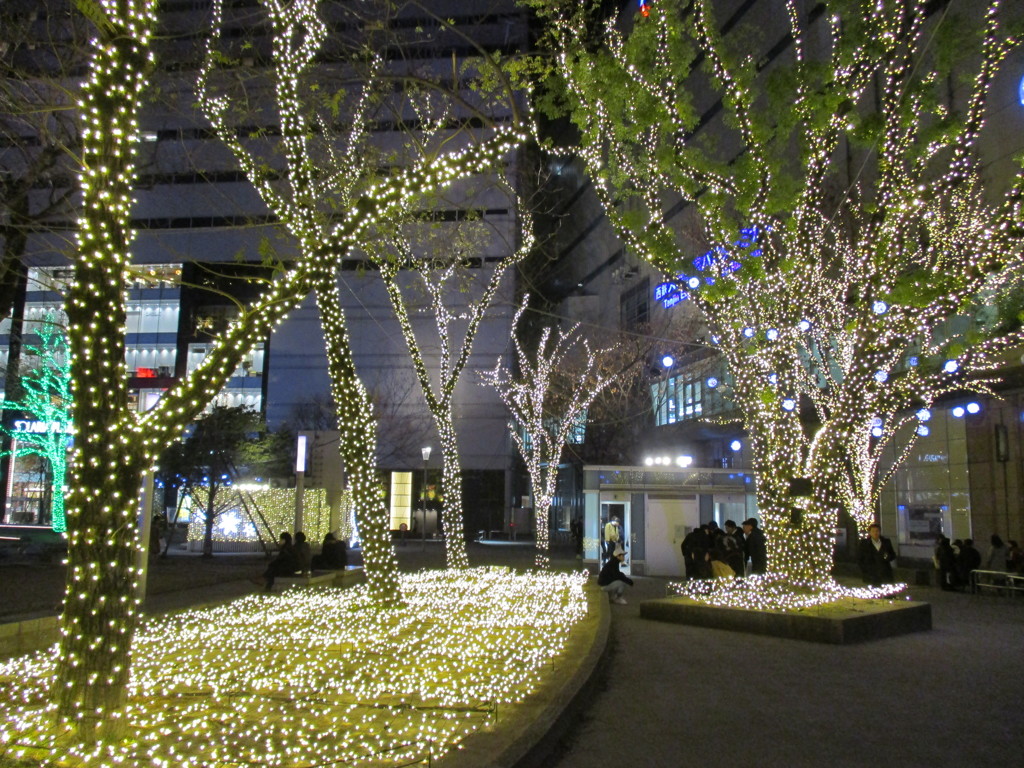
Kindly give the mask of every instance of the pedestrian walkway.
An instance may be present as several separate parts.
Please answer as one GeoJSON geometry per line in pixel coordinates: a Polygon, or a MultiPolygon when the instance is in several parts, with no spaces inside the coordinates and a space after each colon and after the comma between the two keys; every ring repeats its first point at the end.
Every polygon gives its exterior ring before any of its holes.
{"type": "Polygon", "coordinates": [[[772,766],[801,767],[1004,768],[1024,761],[1024,600],[946,592],[930,587],[914,587],[912,597],[933,604],[934,630],[860,645],[832,646],[641,620],[638,601],[665,595],[665,580],[638,577],[627,606],[612,606],[611,650],[602,669],[604,684],[570,735],[544,765],[548,768],[591,768],[609,763],[637,768],[772,766]]]}

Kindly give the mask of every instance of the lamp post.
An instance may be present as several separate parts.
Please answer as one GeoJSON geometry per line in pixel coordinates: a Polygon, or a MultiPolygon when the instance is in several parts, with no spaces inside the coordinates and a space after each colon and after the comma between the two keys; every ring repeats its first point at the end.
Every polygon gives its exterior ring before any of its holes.
{"type": "Polygon", "coordinates": [[[297,532],[303,529],[304,478],[306,466],[307,436],[303,434],[299,434],[297,438],[295,471],[296,477],[296,490],[294,524],[294,531],[297,532]]]}
{"type": "Polygon", "coordinates": [[[427,475],[428,463],[432,449],[429,445],[421,449],[423,461],[423,476],[422,499],[422,511],[423,521],[421,533],[421,549],[425,551],[426,527],[426,521],[427,481],[427,475]]]}

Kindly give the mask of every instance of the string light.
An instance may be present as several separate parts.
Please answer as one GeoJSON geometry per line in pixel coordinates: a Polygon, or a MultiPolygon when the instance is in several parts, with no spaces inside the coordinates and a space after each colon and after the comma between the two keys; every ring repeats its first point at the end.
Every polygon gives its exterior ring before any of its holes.
{"type": "Polygon", "coordinates": [[[327,765],[403,764],[441,757],[471,733],[496,721],[499,705],[522,701],[553,673],[573,630],[587,615],[586,574],[518,573],[500,567],[428,572],[402,576],[403,608],[383,611],[365,587],[292,589],[280,594],[250,596],[216,608],[195,610],[142,622],[134,638],[127,703],[120,713],[125,739],[96,745],[72,739],[52,727],[49,694],[58,652],[56,648],[0,663],[0,689],[6,705],[0,720],[0,744],[8,758],[52,765],[89,765],[97,768],[198,767],[230,764],[327,765]]]}
{"type": "MultiPolygon", "coordinates": [[[[353,128],[338,143],[313,146],[314,137],[324,133],[331,121],[317,117],[303,102],[301,82],[326,40],[328,28],[319,15],[316,0],[296,0],[288,3],[268,0],[262,4],[274,31],[274,103],[281,122],[285,185],[278,184],[267,172],[267,161],[242,142],[228,118],[229,99],[215,91],[218,34],[211,35],[199,80],[199,100],[207,116],[267,205],[294,240],[307,264],[325,337],[332,396],[338,408],[339,452],[346,469],[355,516],[363,539],[364,560],[370,592],[381,603],[393,604],[400,601],[397,558],[392,545],[384,488],[375,467],[377,436],[372,404],[356,369],[337,280],[338,266],[354,247],[408,213],[412,202],[461,179],[470,178],[496,166],[527,137],[523,128],[515,124],[494,127],[489,137],[466,148],[437,155],[414,154],[413,161],[380,175],[373,146],[370,115],[383,91],[390,91],[390,79],[382,83],[369,76],[348,117],[353,128]],[[333,200],[335,209],[351,211],[340,225],[324,215],[324,199],[333,200]],[[319,172],[315,152],[326,152],[330,173],[319,172]]],[[[461,534],[461,509],[456,520],[450,508],[446,519],[448,563],[458,567],[467,565],[461,534]]],[[[222,1],[212,3],[212,29],[221,28],[222,1]]],[[[441,425],[442,448],[454,446],[455,433],[441,425]]],[[[372,73],[385,66],[382,56],[372,54],[368,64],[372,73]]],[[[444,498],[459,498],[454,488],[444,487],[444,498]]]]}
{"type": "Polygon", "coordinates": [[[839,584],[818,579],[802,582],[775,574],[757,574],[746,578],[728,579],[692,580],[686,583],[672,582],[667,586],[668,593],[689,598],[704,604],[725,607],[789,612],[831,604],[846,599],[860,599],[869,600],[890,598],[906,590],[907,585],[902,583],[885,585],[878,587],[847,587],[839,584]]]}
{"type": "Polygon", "coordinates": [[[57,326],[57,314],[47,311],[36,330],[40,340],[39,346],[25,344],[25,350],[37,359],[37,366],[20,378],[20,384],[23,394],[22,399],[0,401],[0,413],[4,410],[22,412],[46,427],[41,431],[14,431],[0,423],[0,430],[18,442],[12,457],[37,456],[47,461],[51,469],[51,529],[61,534],[66,531],[64,507],[65,482],[68,448],[73,428],[71,419],[72,399],[70,388],[70,362],[65,335],[57,326]]]}
{"type": "Polygon", "coordinates": [[[481,374],[481,383],[494,389],[511,413],[514,421],[508,425],[514,441],[525,463],[530,478],[535,524],[535,566],[541,569],[549,568],[549,511],[554,499],[561,455],[573,431],[586,423],[587,410],[596,397],[617,378],[600,373],[600,352],[591,351],[588,341],[578,335],[578,323],[565,331],[544,327],[534,354],[527,352],[516,331],[530,299],[528,295],[523,298],[513,320],[512,342],[515,355],[515,375],[499,360],[494,369],[481,374]],[[577,344],[583,348],[583,364],[574,371],[570,391],[557,403],[552,402],[555,373],[564,373],[570,356],[577,344]]]}
{"type": "MultiPolygon", "coordinates": [[[[221,494],[235,493],[233,497],[219,505],[227,508],[215,518],[212,540],[217,542],[256,543],[269,537],[274,541],[281,530],[292,530],[295,518],[295,489],[271,488],[248,490],[231,487],[221,490],[221,494]],[[258,511],[259,518],[253,518],[250,511],[258,511]],[[257,519],[260,525],[257,533],[257,519]]],[[[328,497],[324,488],[305,488],[303,492],[303,508],[307,511],[304,517],[303,530],[310,542],[320,542],[325,534],[331,531],[328,497]],[[320,510],[322,514],[311,514],[311,510],[320,510]]],[[[340,498],[337,532],[343,540],[350,540],[354,533],[353,518],[350,493],[344,489],[340,498]]],[[[190,515],[186,541],[202,542],[205,534],[205,523],[202,514],[190,515]]]]}
{"type": "Polygon", "coordinates": [[[442,256],[433,258],[417,258],[413,242],[402,228],[389,232],[387,236],[364,246],[376,263],[411,358],[418,381],[439,436],[442,458],[442,517],[447,567],[452,568],[468,568],[462,502],[462,472],[455,426],[455,395],[456,387],[468,363],[477,332],[508,270],[523,261],[535,246],[531,213],[517,197],[521,238],[516,251],[492,266],[476,300],[467,300],[464,311],[455,314],[449,305],[453,291],[463,299],[468,289],[464,266],[466,256],[446,232],[442,256]],[[417,339],[398,277],[402,268],[414,271],[428,297],[436,333],[430,335],[431,344],[437,343],[438,359],[434,376],[427,368],[422,347],[417,339]],[[456,346],[454,334],[458,330],[462,335],[461,343],[456,346]]]}
{"type": "MultiPolygon", "coordinates": [[[[519,125],[496,128],[491,139],[442,157],[421,158],[395,174],[372,179],[360,173],[363,144],[351,146],[352,156],[338,159],[338,167],[356,169],[338,199],[339,221],[327,227],[320,196],[333,181],[315,177],[314,163],[302,154],[315,130],[303,118],[296,73],[313,60],[326,28],[307,1],[265,4],[272,15],[282,120],[281,150],[290,168],[286,185],[276,186],[268,177],[266,164],[249,156],[224,118],[228,100],[210,92],[215,57],[211,48],[199,75],[200,102],[218,132],[269,206],[299,243],[300,257],[218,336],[201,363],[142,414],[129,408],[125,359],[126,298],[132,277],[130,216],[138,113],[153,64],[152,45],[157,0],[102,0],[87,7],[97,32],[78,107],[81,114],[81,215],[73,281],[66,304],[77,437],[69,472],[67,507],[69,557],[60,657],[52,686],[55,720],[78,737],[102,741],[119,737],[136,619],[135,526],[142,478],[157,456],[218,393],[244,356],[259,343],[314,289],[333,283],[337,264],[380,215],[384,217],[416,191],[439,188],[502,159],[526,138],[519,125]],[[291,192],[304,206],[290,204],[279,191],[291,192]]],[[[397,565],[391,547],[381,485],[369,465],[376,437],[356,424],[347,434],[345,458],[364,543],[370,594],[384,602],[398,599],[397,565]]],[[[372,413],[357,383],[346,382],[359,404],[356,413],[361,420],[372,413]]],[[[221,5],[214,3],[215,24],[219,24],[221,5]]],[[[221,38],[210,34],[210,47],[221,38]]]]}
{"type": "Polygon", "coordinates": [[[883,482],[907,455],[917,434],[915,413],[960,388],[988,392],[992,379],[976,375],[993,367],[1002,350],[1021,343],[1020,332],[949,322],[977,297],[992,296],[1011,282],[1022,261],[1024,173],[1014,175],[1001,203],[986,204],[976,161],[989,86],[1016,40],[999,29],[1000,0],[992,0],[978,22],[980,47],[956,66],[973,76],[962,121],[939,134],[933,127],[948,123],[944,74],[934,70],[920,4],[838,3],[818,22],[806,18],[799,3],[786,2],[791,58],[778,63],[787,73],[769,94],[757,55],[740,52],[723,40],[711,0],[659,2],[642,24],[620,25],[609,19],[596,46],[590,8],[568,0],[528,0],[546,19],[580,139],[578,152],[610,222],[628,249],[689,288],[686,297],[700,309],[731,376],[725,394],[741,413],[757,480],[758,509],[768,541],[769,570],[780,582],[831,590],[835,530],[844,511],[864,530],[874,520],[883,482]],[[664,200],[688,202],[704,253],[695,258],[665,217],[664,200]],[[709,86],[721,96],[723,135],[711,146],[694,140],[709,86]],[[837,202],[834,190],[848,185],[833,160],[840,146],[852,147],[859,166],[871,167],[837,202]],[[911,435],[892,466],[885,464],[897,433],[911,435]],[[793,499],[793,480],[810,480],[811,495],[793,499]],[[732,158],[715,153],[720,146],[738,147],[732,158]],[[698,286],[682,276],[693,269],[702,277],[698,286]],[[809,430],[801,417],[811,410],[816,426],[809,430]]]}

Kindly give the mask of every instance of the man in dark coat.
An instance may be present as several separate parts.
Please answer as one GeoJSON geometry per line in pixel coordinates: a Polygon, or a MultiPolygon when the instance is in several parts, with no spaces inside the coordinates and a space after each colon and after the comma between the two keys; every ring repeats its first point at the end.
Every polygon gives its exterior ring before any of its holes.
{"type": "Polygon", "coordinates": [[[873,586],[895,583],[891,564],[897,557],[889,538],[880,536],[880,526],[876,523],[872,523],[869,527],[869,534],[867,538],[860,540],[859,546],[858,559],[864,582],[873,586]]]}
{"type": "Polygon", "coordinates": [[[627,602],[623,596],[626,584],[633,586],[634,581],[620,571],[620,567],[625,558],[625,552],[619,545],[599,573],[597,582],[599,587],[608,594],[611,602],[617,604],[626,604],[627,602]]]}
{"type": "Polygon", "coordinates": [[[681,543],[681,547],[685,568],[686,579],[697,579],[710,578],[710,559],[709,555],[712,544],[711,538],[705,525],[701,525],[688,533],[681,543]]]}
{"type": "Polygon", "coordinates": [[[968,538],[964,541],[957,559],[957,566],[962,584],[971,584],[971,572],[981,567],[982,557],[980,553],[974,546],[973,539],[968,538]]]}
{"type": "Polygon", "coordinates": [[[733,520],[729,519],[725,523],[724,529],[726,534],[732,537],[737,545],[741,553],[744,551],[745,545],[745,541],[742,528],[738,527],[733,520]]]}
{"type": "Polygon", "coordinates": [[[751,564],[750,575],[767,573],[767,559],[766,538],[762,530],[758,528],[758,522],[754,517],[743,522],[745,553],[751,564]]]}

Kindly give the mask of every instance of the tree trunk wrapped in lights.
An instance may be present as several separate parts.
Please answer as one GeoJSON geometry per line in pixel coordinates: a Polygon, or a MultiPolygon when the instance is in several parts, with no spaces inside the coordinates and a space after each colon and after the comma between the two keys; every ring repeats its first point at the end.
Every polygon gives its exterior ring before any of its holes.
{"type": "Polygon", "coordinates": [[[62,620],[61,663],[55,688],[59,718],[90,737],[99,725],[116,733],[116,712],[124,705],[132,639],[136,622],[135,577],[133,566],[137,495],[149,458],[140,448],[127,415],[125,352],[125,276],[130,260],[130,214],[136,117],[142,92],[152,61],[148,49],[155,24],[155,2],[140,0],[97,9],[97,36],[88,79],[82,90],[82,186],[83,207],[74,280],[67,303],[68,337],[74,360],[72,371],[75,422],[78,430],[68,497],[68,586],[62,620]]]}
{"type": "Polygon", "coordinates": [[[129,224],[137,112],[151,63],[150,47],[156,0],[134,0],[127,2],[79,5],[97,26],[95,46],[79,105],[82,116],[82,210],[73,282],[66,302],[76,440],[69,476],[67,503],[68,547],[68,585],[61,622],[62,638],[54,692],[57,719],[85,739],[115,736],[126,694],[131,642],[137,621],[134,567],[137,503],[143,476],[156,457],[216,395],[241,360],[313,288],[307,275],[298,268],[282,276],[231,324],[196,370],[168,391],[153,409],[143,414],[128,408],[128,381],[125,365],[126,301],[131,235],[129,224]]]}
{"type": "Polygon", "coordinates": [[[1017,171],[997,203],[985,202],[976,151],[989,87],[1005,56],[1019,41],[999,27],[1000,1],[992,0],[967,19],[945,4],[930,16],[927,2],[835,0],[804,16],[796,2],[777,2],[790,25],[768,73],[742,27],[723,38],[709,0],[661,0],[647,5],[647,13],[596,24],[593,5],[557,0],[527,0],[545,16],[572,118],[581,132],[580,153],[611,222],[628,247],[664,272],[670,289],[699,306],[732,376],[729,395],[740,411],[751,439],[772,574],[784,583],[830,585],[834,531],[842,510],[854,516],[862,531],[874,518],[878,493],[918,435],[927,435],[932,403],[945,394],[966,389],[986,392],[992,381],[979,374],[1022,337],[1018,330],[968,318],[973,301],[982,304],[1017,279],[1020,263],[1022,174],[1017,171]],[[898,432],[911,435],[892,467],[879,467],[898,432]],[[678,200],[688,220],[675,231],[666,220],[665,207],[678,200]],[[695,103],[714,104],[701,115],[695,103]]]}
{"type": "Polygon", "coordinates": [[[376,454],[376,425],[369,396],[357,374],[337,284],[337,276],[333,268],[321,267],[317,281],[316,296],[328,351],[328,366],[340,433],[339,450],[345,468],[355,516],[360,530],[370,595],[382,605],[400,600],[397,561],[391,541],[389,518],[383,486],[374,465],[376,454]]]}
{"type": "MultiPolygon", "coordinates": [[[[439,435],[443,462],[442,485],[442,521],[446,550],[446,563],[449,568],[467,568],[468,564],[465,542],[462,502],[462,472],[455,428],[454,399],[456,386],[469,361],[472,347],[484,316],[489,311],[502,281],[510,268],[521,262],[533,248],[534,241],[531,214],[520,204],[519,217],[523,238],[514,253],[493,266],[477,299],[469,301],[464,311],[456,315],[449,306],[452,292],[467,288],[458,281],[466,277],[465,262],[487,246],[479,237],[461,232],[453,237],[447,230],[439,235],[445,240],[435,252],[430,252],[429,237],[420,237],[416,243],[406,235],[409,225],[396,227],[392,233],[366,248],[379,267],[392,307],[399,322],[423,394],[439,435]],[[404,297],[398,276],[403,269],[417,274],[426,292],[435,323],[439,356],[436,387],[424,360],[424,351],[434,339],[428,332],[418,340],[410,317],[410,302],[404,297]],[[452,342],[456,327],[462,330],[462,343],[457,349],[452,342]],[[416,253],[417,247],[429,249],[426,256],[416,253]]],[[[471,222],[462,225],[464,229],[473,229],[484,224],[471,222]]]]}
{"type": "Polygon", "coordinates": [[[587,341],[578,334],[578,324],[565,331],[544,327],[534,354],[527,350],[517,333],[529,297],[525,296],[514,318],[512,335],[517,373],[510,371],[499,361],[495,368],[483,374],[483,383],[494,388],[511,413],[513,420],[509,426],[515,443],[525,463],[530,479],[535,522],[536,568],[547,569],[550,561],[549,513],[554,498],[561,455],[572,434],[586,424],[587,410],[596,397],[618,377],[600,372],[602,353],[592,351],[587,341]],[[566,393],[555,393],[557,379],[572,381],[566,393]],[[582,351],[582,365],[573,365],[572,361],[577,351],[582,351]]]}
{"type": "MultiPolygon", "coordinates": [[[[372,470],[377,445],[370,401],[355,369],[337,287],[330,285],[343,258],[348,257],[361,238],[370,239],[372,230],[405,215],[414,201],[421,200],[456,181],[469,178],[495,166],[526,137],[516,124],[494,127],[487,138],[453,152],[451,136],[439,137],[430,151],[432,133],[427,130],[410,140],[410,156],[381,175],[379,168],[396,160],[375,147],[372,138],[375,112],[394,90],[386,75],[386,63],[381,56],[360,50],[357,59],[367,61],[367,73],[357,89],[348,86],[336,95],[344,101],[349,128],[343,136],[334,133],[332,115],[340,105],[330,99],[317,101],[319,89],[302,85],[328,33],[313,0],[281,4],[269,0],[263,4],[274,33],[273,101],[281,121],[281,144],[265,156],[243,143],[229,117],[231,98],[213,93],[219,56],[213,46],[217,36],[212,34],[200,79],[200,99],[208,117],[266,203],[295,242],[304,259],[316,263],[317,300],[327,343],[328,364],[342,433],[341,445],[355,510],[364,542],[364,560],[373,593],[390,601],[398,583],[381,483],[372,470]]],[[[448,538],[463,538],[448,514],[446,518],[448,538]]],[[[219,28],[222,5],[213,3],[213,29],[219,28]]],[[[459,559],[448,546],[452,565],[466,566],[465,553],[459,559]]],[[[425,124],[442,127],[433,113],[425,124]]],[[[446,497],[459,498],[446,484],[446,497]]]]}

